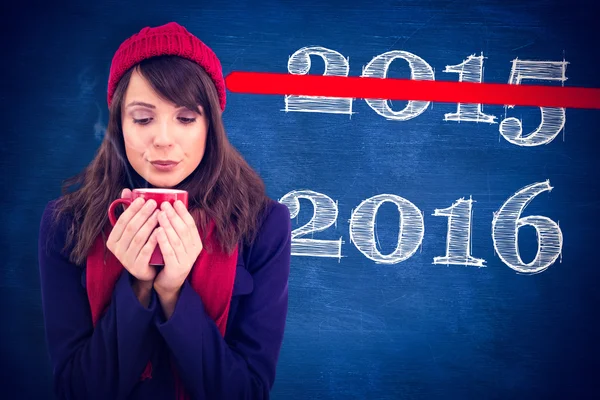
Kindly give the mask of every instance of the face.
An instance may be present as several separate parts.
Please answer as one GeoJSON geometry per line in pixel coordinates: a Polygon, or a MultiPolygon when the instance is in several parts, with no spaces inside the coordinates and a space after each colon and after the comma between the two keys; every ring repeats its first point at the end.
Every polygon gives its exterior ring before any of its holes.
{"type": "Polygon", "coordinates": [[[179,107],[160,98],[143,76],[134,70],[124,97],[122,108],[122,125],[126,154],[131,165],[138,174],[154,186],[168,188],[176,186],[194,171],[200,163],[204,154],[208,129],[208,121],[201,106],[194,112],[184,107],[179,107]]]}

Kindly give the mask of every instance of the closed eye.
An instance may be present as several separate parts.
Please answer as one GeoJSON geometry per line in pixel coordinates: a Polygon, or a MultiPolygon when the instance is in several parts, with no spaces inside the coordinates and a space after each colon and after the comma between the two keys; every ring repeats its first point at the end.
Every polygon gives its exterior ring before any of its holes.
{"type": "MultiPolygon", "coordinates": [[[[153,119],[154,118],[149,118],[135,119],[134,117],[133,122],[134,124],[145,125],[149,124],[153,119]]],[[[190,124],[195,122],[197,118],[192,118],[178,117],[178,120],[184,124],[190,124]]]]}
{"type": "Polygon", "coordinates": [[[190,124],[196,121],[196,118],[190,118],[180,117],[178,118],[182,123],[186,124],[190,124]]]}
{"type": "Polygon", "coordinates": [[[151,120],[154,118],[150,118],[136,119],[134,118],[133,120],[134,124],[146,125],[151,122],[151,120]]]}

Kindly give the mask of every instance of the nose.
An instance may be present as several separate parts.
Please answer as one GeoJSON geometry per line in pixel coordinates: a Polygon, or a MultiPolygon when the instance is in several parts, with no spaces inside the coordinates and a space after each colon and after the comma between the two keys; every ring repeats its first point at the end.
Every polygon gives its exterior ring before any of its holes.
{"type": "Polygon", "coordinates": [[[169,121],[164,120],[159,124],[157,124],[157,129],[154,138],[153,143],[155,147],[168,147],[173,145],[173,139],[171,131],[169,127],[169,121]]]}

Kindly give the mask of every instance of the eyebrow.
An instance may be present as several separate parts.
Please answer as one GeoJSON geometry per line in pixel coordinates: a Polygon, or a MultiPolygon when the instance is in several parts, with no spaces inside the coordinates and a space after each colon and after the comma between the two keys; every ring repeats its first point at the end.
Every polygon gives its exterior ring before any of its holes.
{"type": "Polygon", "coordinates": [[[154,105],[138,101],[134,101],[130,103],[125,107],[128,108],[134,106],[142,106],[148,108],[153,109],[157,108],[154,105]]]}
{"type": "MultiPolygon", "coordinates": [[[[138,101],[134,101],[130,103],[125,107],[127,108],[135,106],[142,106],[148,108],[153,109],[157,108],[153,105],[148,103],[138,101]]],[[[176,109],[187,108],[184,106],[177,106],[176,109]]],[[[199,109],[203,111],[203,107],[199,105],[199,109]]]]}

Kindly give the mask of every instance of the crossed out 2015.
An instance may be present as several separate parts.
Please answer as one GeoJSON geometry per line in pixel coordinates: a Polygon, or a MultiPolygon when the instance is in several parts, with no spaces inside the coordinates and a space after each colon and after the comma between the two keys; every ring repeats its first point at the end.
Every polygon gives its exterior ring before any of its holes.
{"type": "MultiPolygon", "coordinates": [[[[523,134],[522,121],[514,117],[506,117],[499,123],[499,132],[510,143],[520,146],[536,146],[550,143],[565,126],[565,108],[540,107],[541,113],[541,124],[530,133],[523,134]]],[[[311,67],[311,55],[321,57],[325,64],[324,76],[349,76],[349,60],[336,51],[321,46],[309,46],[300,49],[290,56],[287,67],[289,73],[299,75],[307,74],[311,67]]],[[[407,62],[411,72],[411,80],[435,80],[434,70],[425,60],[410,52],[395,50],[375,56],[363,69],[362,77],[386,78],[391,64],[395,59],[401,59],[407,62]]],[[[567,61],[538,61],[513,59],[508,84],[521,84],[522,80],[567,81],[566,72],[567,61]]],[[[285,95],[285,112],[309,112],[343,114],[352,114],[353,99],[349,98],[285,95]]],[[[402,110],[393,111],[385,99],[365,99],[366,103],[378,114],[390,120],[405,121],[417,117],[425,111],[431,102],[410,100],[402,110]]],[[[459,82],[482,82],[484,58],[483,53],[479,56],[471,55],[460,64],[446,66],[443,72],[457,73],[459,82]]],[[[448,121],[496,123],[497,117],[483,112],[481,104],[466,104],[458,103],[456,112],[445,114],[444,120],[448,121]]]]}

